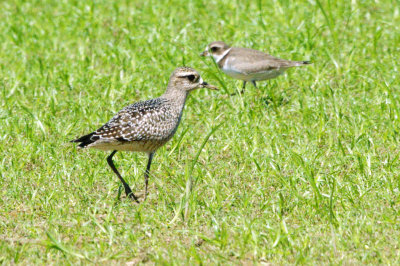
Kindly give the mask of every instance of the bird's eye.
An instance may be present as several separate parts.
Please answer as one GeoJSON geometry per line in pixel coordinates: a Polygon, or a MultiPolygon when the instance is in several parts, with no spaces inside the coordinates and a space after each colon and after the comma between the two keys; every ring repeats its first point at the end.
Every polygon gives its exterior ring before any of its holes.
{"type": "Polygon", "coordinates": [[[187,77],[189,81],[193,82],[195,79],[196,78],[195,75],[188,75],[187,77]]]}
{"type": "Polygon", "coordinates": [[[215,52],[219,49],[216,47],[212,47],[211,50],[213,52],[215,52]]]}

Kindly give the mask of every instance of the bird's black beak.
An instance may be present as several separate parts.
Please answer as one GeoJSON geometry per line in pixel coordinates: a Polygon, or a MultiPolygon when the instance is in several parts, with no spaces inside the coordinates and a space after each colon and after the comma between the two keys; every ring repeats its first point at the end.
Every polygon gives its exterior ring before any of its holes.
{"type": "Polygon", "coordinates": [[[216,86],[209,84],[208,83],[203,81],[200,85],[201,85],[202,88],[206,88],[214,90],[218,90],[218,88],[216,86]]]}
{"type": "Polygon", "coordinates": [[[209,56],[209,55],[208,51],[203,51],[200,55],[200,56],[205,57],[205,56],[209,56]]]}

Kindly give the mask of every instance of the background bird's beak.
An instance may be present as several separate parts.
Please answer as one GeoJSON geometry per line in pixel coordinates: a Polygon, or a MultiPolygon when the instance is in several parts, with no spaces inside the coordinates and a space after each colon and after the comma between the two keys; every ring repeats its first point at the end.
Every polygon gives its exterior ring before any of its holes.
{"type": "Polygon", "coordinates": [[[214,90],[218,90],[218,88],[216,86],[208,84],[207,82],[203,82],[199,85],[203,88],[206,88],[214,90]]]}
{"type": "Polygon", "coordinates": [[[203,57],[205,56],[209,56],[209,55],[208,51],[204,51],[199,55],[203,57]]]}

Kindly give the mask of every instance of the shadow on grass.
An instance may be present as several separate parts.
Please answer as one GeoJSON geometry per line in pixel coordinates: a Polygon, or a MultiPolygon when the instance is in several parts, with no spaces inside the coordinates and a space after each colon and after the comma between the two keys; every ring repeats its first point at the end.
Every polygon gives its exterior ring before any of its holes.
{"type": "Polygon", "coordinates": [[[268,107],[278,107],[283,106],[289,103],[290,101],[290,97],[286,93],[282,91],[274,84],[275,85],[267,85],[266,94],[267,95],[264,94],[260,99],[263,104],[268,107]]]}

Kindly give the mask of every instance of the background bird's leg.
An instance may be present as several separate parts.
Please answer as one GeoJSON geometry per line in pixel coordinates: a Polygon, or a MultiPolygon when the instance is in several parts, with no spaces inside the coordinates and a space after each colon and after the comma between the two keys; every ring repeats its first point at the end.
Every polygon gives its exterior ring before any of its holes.
{"type": "Polygon", "coordinates": [[[253,80],[252,83],[253,84],[255,88],[257,88],[256,81],[253,80]]]}
{"type": "Polygon", "coordinates": [[[148,186],[148,180],[149,176],[150,168],[154,154],[154,152],[150,153],[149,152],[149,157],[147,166],[145,174],[145,194],[144,198],[146,201],[147,196],[148,186]]]}
{"type": "Polygon", "coordinates": [[[240,94],[244,94],[246,85],[246,81],[243,81],[243,84],[242,89],[240,93],[240,94]]]}
{"type": "Polygon", "coordinates": [[[126,195],[134,200],[138,203],[139,203],[138,199],[133,193],[130,187],[129,186],[122,177],[119,173],[117,169],[115,167],[112,158],[115,154],[118,151],[114,150],[107,158],[107,161],[111,168],[118,177],[123,184],[123,185],[125,189],[126,195]]]}

